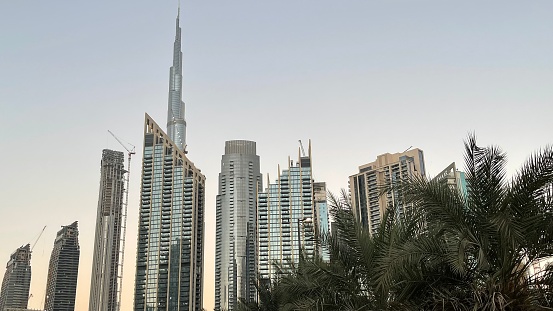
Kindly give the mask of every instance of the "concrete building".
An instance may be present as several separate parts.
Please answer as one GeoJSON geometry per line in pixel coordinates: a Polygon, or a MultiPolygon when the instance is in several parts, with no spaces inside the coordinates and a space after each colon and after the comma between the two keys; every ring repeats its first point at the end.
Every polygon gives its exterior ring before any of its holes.
{"type": "MultiPolygon", "coordinates": [[[[320,215],[316,212],[314,185],[312,172],[311,143],[306,156],[299,153],[299,161],[295,162],[288,159],[288,168],[281,171],[279,166],[279,176],[275,183],[269,183],[265,191],[258,194],[258,271],[260,278],[267,280],[274,278],[276,272],[272,262],[279,262],[285,267],[290,264],[299,262],[301,249],[307,256],[319,253],[320,237],[319,219],[320,215]]],[[[318,194],[317,199],[321,199],[318,194]]]]}
{"type": "Polygon", "coordinates": [[[11,255],[6,267],[6,271],[4,276],[0,293],[0,311],[3,311],[8,308],[19,308],[26,309],[28,303],[31,278],[31,267],[30,263],[31,255],[30,243],[17,249],[11,255]]]}
{"type": "Polygon", "coordinates": [[[256,200],[257,194],[262,188],[262,176],[260,172],[260,160],[256,152],[256,143],[252,141],[238,140],[225,142],[225,153],[222,157],[219,179],[219,192],[216,199],[216,240],[215,275],[215,310],[235,310],[239,298],[249,301],[255,301],[256,297],[256,287],[255,289],[257,266],[256,262],[257,232],[257,215],[256,200]]]}
{"type": "Polygon", "coordinates": [[[100,186],[96,220],[95,235],[89,302],[89,311],[118,311],[118,298],[120,263],[122,248],[121,242],[124,184],[124,176],[126,172],[124,168],[124,156],[122,152],[105,149],[102,153],[100,186]]]}
{"type": "Polygon", "coordinates": [[[460,171],[456,168],[455,162],[453,162],[449,165],[437,175],[432,179],[437,180],[442,180],[448,184],[452,188],[457,189],[463,194],[466,199],[467,195],[467,184],[464,172],[460,171]]]}
{"type": "Polygon", "coordinates": [[[146,113],[144,128],[144,140],[138,233],[134,301],[134,310],[154,311],[165,310],[194,310],[198,311],[202,308],[205,200],[205,177],[186,155],[146,113]]]}
{"type": "Polygon", "coordinates": [[[360,222],[373,233],[377,231],[381,223],[381,219],[385,211],[388,207],[393,208],[397,213],[397,215],[401,215],[406,207],[402,201],[402,198],[397,191],[391,191],[381,196],[382,187],[391,182],[392,183],[396,180],[416,175],[422,176],[426,176],[423,151],[419,149],[413,149],[400,153],[392,154],[388,153],[377,156],[376,161],[360,166],[358,173],[349,177],[349,184],[353,211],[356,218],[360,222]]]}
{"type": "Polygon", "coordinates": [[[78,238],[78,223],[76,221],[67,226],[63,226],[58,232],[54,243],[54,247],[50,258],[44,310],[47,311],[73,311],[75,308],[75,301],[79,264],[80,250],[78,238]]]}

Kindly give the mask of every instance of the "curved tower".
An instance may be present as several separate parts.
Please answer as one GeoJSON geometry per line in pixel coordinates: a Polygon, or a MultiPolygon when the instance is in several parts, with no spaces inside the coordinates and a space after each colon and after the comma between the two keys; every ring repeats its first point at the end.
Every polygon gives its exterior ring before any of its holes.
{"type": "Polygon", "coordinates": [[[219,179],[219,193],[216,199],[216,238],[215,281],[215,311],[227,310],[231,311],[236,309],[237,302],[241,298],[248,302],[256,300],[256,291],[255,287],[257,266],[256,257],[257,237],[256,228],[257,218],[256,197],[261,188],[262,179],[259,157],[256,153],[256,143],[252,141],[240,140],[234,140],[225,142],[225,153],[222,157],[219,179]]]}

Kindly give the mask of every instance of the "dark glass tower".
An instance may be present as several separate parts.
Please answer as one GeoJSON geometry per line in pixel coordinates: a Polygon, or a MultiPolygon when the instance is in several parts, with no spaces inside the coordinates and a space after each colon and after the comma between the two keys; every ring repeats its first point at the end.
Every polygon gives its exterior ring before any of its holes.
{"type": "Polygon", "coordinates": [[[144,141],[138,234],[134,305],[134,311],[182,310],[202,310],[204,234],[205,190],[205,177],[155,122],[146,114],[144,129],[144,141]]]}
{"type": "Polygon", "coordinates": [[[254,285],[256,281],[257,260],[256,256],[257,238],[256,224],[257,220],[256,195],[262,188],[262,176],[260,172],[260,162],[259,157],[256,153],[256,143],[252,141],[238,140],[225,142],[225,153],[222,157],[219,179],[219,193],[216,200],[216,218],[215,299],[215,311],[226,310],[235,310],[239,297],[249,302],[256,299],[256,290],[254,285]]]}
{"type": "Polygon", "coordinates": [[[31,277],[31,265],[30,267],[31,252],[30,245],[28,244],[19,248],[11,255],[6,267],[6,272],[4,276],[0,293],[0,310],[4,310],[6,308],[17,308],[26,309],[28,302],[31,277]]]}
{"type": "Polygon", "coordinates": [[[76,221],[67,226],[63,226],[57,233],[53,249],[50,260],[46,292],[45,307],[45,311],[73,311],[75,307],[75,301],[77,282],[79,264],[80,250],[78,239],[78,223],[76,221]]]}

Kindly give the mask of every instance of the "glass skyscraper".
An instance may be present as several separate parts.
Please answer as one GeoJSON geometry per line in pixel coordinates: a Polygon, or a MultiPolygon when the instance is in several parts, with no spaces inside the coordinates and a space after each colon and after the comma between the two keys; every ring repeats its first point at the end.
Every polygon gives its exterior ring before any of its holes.
{"type": "Polygon", "coordinates": [[[239,298],[253,302],[256,298],[256,289],[254,285],[256,281],[256,251],[257,239],[256,224],[257,220],[256,197],[261,188],[262,179],[260,171],[260,162],[259,157],[256,153],[256,143],[252,141],[238,140],[225,142],[225,153],[222,157],[219,179],[219,192],[216,199],[216,247],[215,270],[215,311],[226,310],[234,310],[239,298]]]}
{"type": "Polygon", "coordinates": [[[299,161],[295,162],[288,159],[288,168],[281,171],[279,177],[275,183],[269,184],[264,192],[258,194],[258,253],[259,275],[261,279],[269,280],[273,278],[276,273],[272,262],[279,262],[285,267],[291,263],[299,263],[300,249],[308,256],[314,255],[320,252],[320,241],[319,214],[316,210],[314,186],[312,171],[311,145],[309,145],[308,154],[299,156],[299,161]]]}
{"type": "Polygon", "coordinates": [[[124,153],[106,149],[102,153],[100,186],[96,222],[94,247],[89,302],[89,311],[118,311],[118,295],[120,260],[122,248],[121,244],[124,183],[124,176],[126,172],[124,168],[124,153]]]}
{"type": "Polygon", "coordinates": [[[76,221],[67,226],[63,226],[57,233],[49,264],[48,277],[44,311],[74,311],[75,307],[75,301],[79,263],[80,251],[78,236],[78,224],[76,221]]]}
{"type": "Polygon", "coordinates": [[[186,155],[146,113],[144,128],[144,140],[141,187],[141,199],[139,216],[135,288],[134,299],[134,310],[154,311],[163,310],[202,310],[204,236],[205,188],[205,177],[193,164],[186,155]]]}
{"type": "Polygon", "coordinates": [[[31,278],[31,265],[30,267],[31,251],[30,244],[28,244],[19,248],[11,255],[6,267],[6,271],[4,276],[0,293],[0,310],[4,310],[6,308],[17,308],[26,309],[28,303],[31,278]]]}

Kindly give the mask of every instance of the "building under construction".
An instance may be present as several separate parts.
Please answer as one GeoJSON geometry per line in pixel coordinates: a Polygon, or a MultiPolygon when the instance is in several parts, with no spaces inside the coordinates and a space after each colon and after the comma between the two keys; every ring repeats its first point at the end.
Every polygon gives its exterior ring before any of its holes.
{"type": "Polygon", "coordinates": [[[74,311],[80,252],[78,237],[78,223],[76,221],[67,226],[63,226],[57,233],[50,259],[46,292],[45,305],[44,307],[45,311],[74,311]]]}
{"type": "Polygon", "coordinates": [[[31,268],[30,264],[31,254],[31,249],[30,244],[28,244],[19,248],[11,255],[7,265],[0,293],[0,311],[3,311],[8,308],[17,308],[26,309],[28,302],[31,277],[31,268]]]}
{"type": "Polygon", "coordinates": [[[102,151],[101,170],[101,175],[96,223],[94,249],[89,304],[89,311],[118,311],[118,302],[119,276],[121,267],[122,239],[123,202],[125,174],[124,163],[124,153],[106,149],[102,151]]]}

